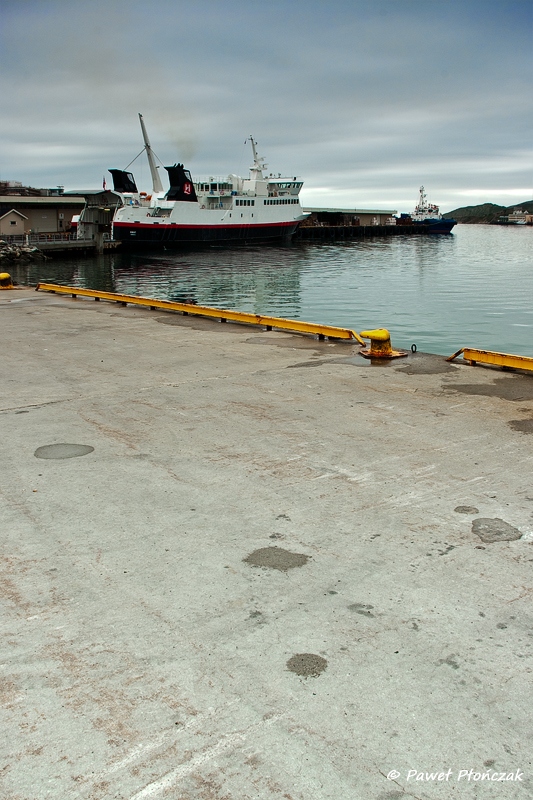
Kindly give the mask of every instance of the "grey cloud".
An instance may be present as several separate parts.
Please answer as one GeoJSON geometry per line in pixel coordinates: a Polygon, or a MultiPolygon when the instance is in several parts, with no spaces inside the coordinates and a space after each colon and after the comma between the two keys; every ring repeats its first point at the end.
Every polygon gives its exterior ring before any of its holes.
{"type": "Polygon", "coordinates": [[[11,2],[4,0],[4,37],[0,78],[3,113],[0,123],[0,175],[40,185],[96,186],[109,166],[125,166],[142,147],[136,112],[144,113],[155,152],[167,163],[184,159],[196,176],[247,169],[250,153],[243,150],[243,140],[252,132],[272,169],[303,176],[307,201],[390,207],[390,198],[413,205],[419,183],[431,184],[431,198],[445,208],[460,205],[465,194],[479,191],[479,201],[514,202],[533,194],[528,158],[531,124],[531,56],[523,7],[488,1],[480,15],[477,1],[425,7],[411,1],[395,2],[273,0],[268,4],[207,0],[142,3],[137,0],[106,2],[11,2]]]}

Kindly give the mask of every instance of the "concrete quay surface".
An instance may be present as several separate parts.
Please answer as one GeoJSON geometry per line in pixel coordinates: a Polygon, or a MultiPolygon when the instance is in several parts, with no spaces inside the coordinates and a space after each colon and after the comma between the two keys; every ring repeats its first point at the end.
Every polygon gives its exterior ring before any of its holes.
{"type": "Polygon", "coordinates": [[[533,378],[418,354],[378,365],[361,358],[358,346],[178,315],[19,289],[0,293],[2,474],[1,489],[1,698],[0,797],[9,800],[88,800],[166,798],[185,800],[434,800],[533,797],[532,753],[533,378]]]}

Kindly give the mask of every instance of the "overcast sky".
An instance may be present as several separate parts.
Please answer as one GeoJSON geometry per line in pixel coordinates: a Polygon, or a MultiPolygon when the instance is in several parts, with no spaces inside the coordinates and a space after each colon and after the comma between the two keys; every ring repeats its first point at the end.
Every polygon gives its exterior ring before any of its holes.
{"type": "MultiPolygon", "coordinates": [[[[533,0],[441,0],[424,4],[418,0],[81,0],[0,0],[0,178],[40,187],[98,188],[108,168],[125,168],[143,147],[137,113],[143,113],[154,151],[166,165],[182,160],[196,178],[210,175],[247,174],[252,154],[244,139],[252,133],[272,172],[303,177],[303,205],[411,210],[424,183],[429,199],[446,210],[487,201],[507,205],[533,197],[533,0]]],[[[151,189],[145,156],[131,166],[140,188],[151,189]]]]}

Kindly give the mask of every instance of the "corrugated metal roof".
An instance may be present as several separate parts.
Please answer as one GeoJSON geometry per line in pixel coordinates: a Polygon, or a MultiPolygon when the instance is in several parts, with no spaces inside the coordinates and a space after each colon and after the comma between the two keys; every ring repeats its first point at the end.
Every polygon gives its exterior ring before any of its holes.
{"type": "Polygon", "coordinates": [[[358,215],[356,214],[389,215],[393,215],[397,213],[397,210],[382,210],[384,209],[376,210],[369,209],[345,208],[328,208],[304,207],[303,210],[306,213],[334,213],[351,214],[358,215]]]}

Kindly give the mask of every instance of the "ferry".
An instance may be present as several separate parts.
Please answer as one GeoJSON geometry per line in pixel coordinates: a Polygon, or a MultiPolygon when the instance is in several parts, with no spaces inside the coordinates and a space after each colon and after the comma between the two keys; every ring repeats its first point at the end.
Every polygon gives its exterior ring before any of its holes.
{"type": "Polygon", "coordinates": [[[121,204],[114,213],[112,224],[112,238],[126,245],[154,245],[177,246],[181,245],[272,242],[290,239],[306,215],[300,204],[299,194],[303,184],[300,178],[265,175],[267,168],[263,158],[257,155],[257,142],[250,136],[253,160],[248,179],[231,174],[224,178],[211,177],[195,181],[181,162],[165,168],[168,174],[169,190],[164,190],[146,130],[143,117],[139,114],[142,133],[152,179],[152,193],[138,192],[133,174],[124,170],[110,169],[115,191],[121,196],[121,204]]]}
{"type": "Polygon", "coordinates": [[[409,215],[413,224],[420,224],[425,226],[429,233],[450,233],[453,227],[457,224],[455,220],[442,217],[438,206],[427,202],[427,197],[423,186],[421,186],[419,192],[419,200],[414,211],[409,215]]]}

